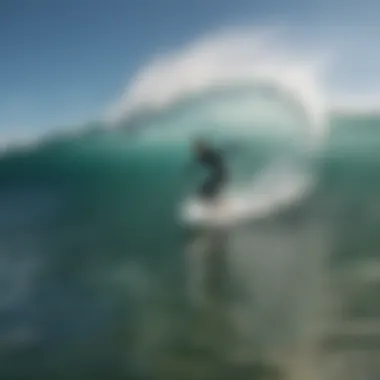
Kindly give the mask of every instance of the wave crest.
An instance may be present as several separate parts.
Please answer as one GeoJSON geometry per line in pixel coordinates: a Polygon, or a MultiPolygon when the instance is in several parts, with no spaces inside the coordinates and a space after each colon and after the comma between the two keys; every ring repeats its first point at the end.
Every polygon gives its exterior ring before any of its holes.
{"type": "Polygon", "coordinates": [[[230,86],[242,83],[255,86],[265,84],[277,88],[279,92],[284,93],[301,107],[307,119],[305,126],[313,142],[320,141],[326,133],[325,110],[322,91],[320,87],[323,64],[322,60],[308,59],[291,53],[280,44],[273,33],[238,30],[215,34],[196,41],[177,52],[159,56],[140,70],[122,96],[110,109],[108,113],[109,121],[116,122],[125,121],[137,114],[147,112],[158,112],[163,109],[172,107],[184,98],[201,94],[213,88],[230,86]]]}

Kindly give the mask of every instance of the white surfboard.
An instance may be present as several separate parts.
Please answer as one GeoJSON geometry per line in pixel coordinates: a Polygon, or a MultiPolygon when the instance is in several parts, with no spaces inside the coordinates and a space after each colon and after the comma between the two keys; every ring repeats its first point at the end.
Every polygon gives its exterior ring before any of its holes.
{"type": "Polygon", "coordinates": [[[243,222],[261,218],[268,216],[273,213],[298,201],[306,195],[311,186],[311,181],[306,176],[288,172],[286,173],[282,172],[282,176],[277,175],[267,176],[255,181],[249,186],[242,191],[228,191],[220,197],[217,203],[211,205],[203,202],[195,198],[187,200],[184,204],[182,210],[181,219],[186,225],[204,227],[228,227],[243,222]]]}

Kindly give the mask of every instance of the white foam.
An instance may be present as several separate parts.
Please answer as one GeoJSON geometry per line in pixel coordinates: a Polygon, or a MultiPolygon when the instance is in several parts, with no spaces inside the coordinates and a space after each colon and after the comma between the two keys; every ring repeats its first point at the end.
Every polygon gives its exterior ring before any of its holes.
{"type": "Polygon", "coordinates": [[[134,77],[122,96],[108,111],[108,120],[115,122],[126,119],[135,112],[146,109],[157,110],[170,106],[180,99],[191,94],[196,94],[217,86],[243,82],[247,84],[266,83],[272,85],[291,96],[303,109],[309,122],[304,127],[309,129],[313,138],[318,140],[324,136],[326,130],[324,97],[321,87],[324,61],[293,54],[279,40],[278,36],[274,32],[245,30],[230,30],[217,34],[213,34],[200,39],[173,53],[164,54],[156,57],[138,72],[134,77]]]}
{"type": "Polygon", "coordinates": [[[312,178],[305,173],[295,171],[292,167],[287,168],[281,165],[276,164],[264,170],[262,175],[253,179],[242,191],[236,190],[228,191],[221,196],[220,202],[217,207],[205,204],[197,199],[190,199],[184,203],[180,217],[185,224],[203,226],[226,227],[249,220],[255,220],[269,216],[286,208],[300,201],[309,193],[312,188],[313,182],[312,178]]]}

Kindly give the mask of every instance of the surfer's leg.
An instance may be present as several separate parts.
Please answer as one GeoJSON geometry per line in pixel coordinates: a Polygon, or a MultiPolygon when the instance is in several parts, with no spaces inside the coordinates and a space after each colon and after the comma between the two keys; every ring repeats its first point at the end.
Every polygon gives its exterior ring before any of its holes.
{"type": "Polygon", "coordinates": [[[216,176],[207,179],[200,189],[200,196],[203,200],[211,203],[216,201],[221,191],[224,184],[223,178],[216,176]]]}
{"type": "Polygon", "coordinates": [[[212,178],[208,178],[202,185],[200,188],[199,194],[201,198],[205,201],[209,201],[213,198],[214,192],[213,186],[214,187],[212,178]]]}

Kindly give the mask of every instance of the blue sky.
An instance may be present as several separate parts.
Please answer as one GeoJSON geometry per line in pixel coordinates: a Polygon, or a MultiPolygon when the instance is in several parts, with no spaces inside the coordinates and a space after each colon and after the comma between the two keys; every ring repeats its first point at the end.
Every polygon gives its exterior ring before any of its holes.
{"type": "Polygon", "coordinates": [[[379,27],[380,6],[374,1],[368,0],[359,4],[347,2],[318,0],[313,1],[279,0],[256,1],[252,0],[0,0],[0,135],[41,132],[80,123],[98,118],[109,104],[122,92],[131,76],[156,53],[162,50],[174,49],[197,37],[227,25],[265,23],[265,20],[280,20],[291,25],[297,36],[313,43],[335,40],[342,48],[342,56],[346,65],[333,78],[337,87],[358,89],[362,87],[367,90],[372,81],[371,75],[379,72],[380,57],[375,51],[379,27]],[[356,75],[365,71],[367,75],[356,75]]]}

